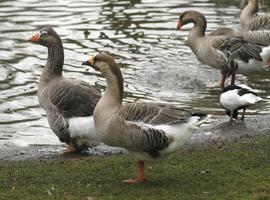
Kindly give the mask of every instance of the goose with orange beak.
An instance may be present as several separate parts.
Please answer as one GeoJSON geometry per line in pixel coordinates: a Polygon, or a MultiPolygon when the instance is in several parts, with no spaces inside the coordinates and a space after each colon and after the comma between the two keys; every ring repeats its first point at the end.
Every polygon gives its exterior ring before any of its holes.
{"type": "Polygon", "coordinates": [[[94,121],[96,129],[96,134],[100,137],[101,141],[110,146],[121,147],[126,149],[130,152],[134,154],[138,161],[138,175],[136,179],[126,180],[123,181],[131,184],[146,181],[144,170],[144,162],[150,160],[157,160],[164,157],[182,147],[186,142],[190,140],[191,135],[198,126],[206,121],[207,115],[200,113],[195,113],[167,104],[159,104],[138,102],[123,104],[123,79],[121,71],[118,65],[111,55],[100,53],[81,64],[87,65],[98,71],[105,77],[107,84],[105,91],[94,110],[94,121]]]}
{"type": "Polygon", "coordinates": [[[48,53],[47,61],[40,78],[38,86],[38,92],[37,92],[39,103],[46,113],[48,122],[51,129],[58,137],[61,142],[65,142],[68,146],[64,151],[65,153],[78,152],[85,150],[89,147],[95,146],[99,144],[99,140],[96,136],[93,118],[93,110],[101,96],[100,92],[88,83],[77,79],[67,78],[63,76],[64,51],[61,39],[54,29],[51,27],[45,27],[36,34],[30,37],[27,41],[47,47],[48,53]]]}
{"type": "Polygon", "coordinates": [[[189,30],[188,38],[186,43],[191,49],[198,59],[201,62],[221,70],[222,77],[220,85],[223,89],[225,86],[225,79],[232,75],[231,84],[233,85],[235,81],[235,73],[247,74],[247,75],[255,72],[264,70],[265,66],[270,66],[270,46],[263,46],[255,44],[246,40],[242,37],[239,37],[227,35],[215,35],[213,36],[205,34],[207,23],[205,16],[202,13],[192,10],[183,12],[179,17],[176,29],[179,30],[185,25],[191,23],[195,25],[189,30]]]}

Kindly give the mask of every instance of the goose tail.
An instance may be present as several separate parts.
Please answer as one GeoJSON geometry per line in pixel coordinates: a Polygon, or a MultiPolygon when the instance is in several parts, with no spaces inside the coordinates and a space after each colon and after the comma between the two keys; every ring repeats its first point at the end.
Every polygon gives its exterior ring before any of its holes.
{"type": "Polygon", "coordinates": [[[192,113],[192,115],[189,119],[188,123],[191,125],[192,125],[197,128],[202,124],[208,121],[211,117],[211,115],[203,113],[192,113]]]}

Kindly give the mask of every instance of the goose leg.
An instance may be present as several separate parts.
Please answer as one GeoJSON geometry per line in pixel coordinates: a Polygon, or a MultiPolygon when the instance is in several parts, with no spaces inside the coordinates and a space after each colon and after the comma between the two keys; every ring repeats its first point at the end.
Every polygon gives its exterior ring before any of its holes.
{"type": "Polygon", "coordinates": [[[144,161],[138,161],[139,170],[137,179],[131,180],[133,179],[129,180],[123,180],[123,182],[131,184],[139,183],[145,181],[146,179],[144,173],[144,161]]]}
{"type": "Polygon", "coordinates": [[[244,117],[246,109],[245,107],[243,110],[243,111],[242,115],[241,120],[244,121],[244,117]]]}
{"type": "Polygon", "coordinates": [[[269,58],[266,65],[269,69],[270,67],[270,59],[269,58]]]}
{"type": "Polygon", "coordinates": [[[234,111],[230,111],[230,122],[237,121],[237,116],[235,119],[234,116],[236,111],[237,113],[237,110],[232,110],[234,111]]]}
{"type": "Polygon", "coordinates": [[[233,119],[233,111],[231,111],[230,116],[230,120],[232,123],[233,119]]]}
{"type": "Polygon", "coordinates": [[[68,145],[69,146],[65,148],[63,152],[65,154],[77,152],[77,149],[73,143],[71,143],[68,145]]]}
{"type": "Polygon", "coordinates": [[[225,86],[226,76],[224,75],[223,74],[220,82],[220,87],[223,89],[225,86]]]}
{"type": "Polygon", "coordinates": [[[234,72],[231,76],[231,85],[235,85],[235,76],[236,76],[234,72]]]}

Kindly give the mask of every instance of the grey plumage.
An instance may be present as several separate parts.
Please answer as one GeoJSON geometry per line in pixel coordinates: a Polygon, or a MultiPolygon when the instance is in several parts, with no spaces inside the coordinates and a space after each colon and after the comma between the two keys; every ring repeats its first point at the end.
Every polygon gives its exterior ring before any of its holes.
{"type": "Polygon", "coordinates": [[[254,17],[254,19],[249,22],[245,28],[249,29],[250,30],[270,30],[270,16],[265,15],[263,16],[258,16],[254,17]]]}
{"type": "Polygon", "coordinates": [[[93,90],[93,87],[86,82],[74,79],[63,79],[57,82],[49,91],[49,97],[52,104],[56,106],[59,112],[63,114],[63,116],[68,118],[73,117],[80,117],[89,116],[93,115],[93,111],[95,106],[100,98],[100,94],[97,90],[93,90]]]}
{"type": "Polygon", "coordinates": [[[87,61],[83,62],[84,65],[88,65],[98,71],[100,71],[107,81],[107,86],[104,93],[98,103],[94,111],[94,119],[96,131],[98,135],[105,144],[125,148],[135,154],[139,161],[139,171],[138,178],[134,180],[129,180],[126,182],[133,183],[140,182],[145,180],[144,171],[144,161],[150,159],[156,159],[175,151],[182,146],[189,140],[194,130],[203,122],[206,115],[204,114],[193,114],[186,110],[167,105],[147,103],[138,102],[122,105],[123,83],[123,79],[121,71],[119,67],[111,56],[107,54],[98,54],[94,57],[92,57],[87,61]]]}
{"type": "Polygon", "coordinates": [[[71,137],[70,124],[71,119],[79,117],[89,117],[93,115],[94,108],[101,96],[99,91],[97,91],[94,87],[83,81],[74,79],[65,78],[62,74],[64,59],[64,54],[62,42],[58,34],[54,31],[52,27],[46,27],[41,30],[39,34],[34,35],[29,41],[42,45],[48,48],[48,55],[46,64],[41,75],[38,87],[38,99],[41,107],[45,110],[50,127],[58,137],[60,141],[73,145],[80,151],[89,146],[91,142],[86,140],[83,142],[82,137],[88,138],[87,134],[83,136],[79,134],[81,138],[77,137],[71,137]]]}
{"type": "Polygon", "coordinates": [[[205,33],[207,22],[203,14],[196,11],[190,10],[182,13],[179,18],[177,29],[179,29],[184,25],[189,23],[193,23],[194,25],[189,32],[188,39],[186,43],[189,46],[200,61],[213,67],[221,69],[222,79],[220,85],[224,88],[225,80],[228,76],[232,75],[231,84],[234,84],[235,76],[236,73],[246,73],[257,70],[261,70],[261,66],[265,65],[268,61],[269,55],[270,54],[268,50],[264,52],[263,51],[264,46],[263,46],[250,42],[242,37],[233,35],[235,33],[230,29],[224,28],[209,35],[205,35],[205,33]],[[251,60],[252,58],[252,62],[248,62],[251,60]]]}
{"type": "Polygon", "coordinates": [[[215,43],[214,41],[213,47],[225,53],[228,52],[229,52],[229,56],[233,57],[231,59],[239,58],[241,60],[247,63],[251,59],[255,59],[259,61],[262,61],[260,54],[262,52],[262,48],[258,45],[256,44],[250,43],[243,38],[241,37],[227,37],[216,40],[215,43]]]}
{"type": "Polygon", "coordinates": [[[230,28],[224,27],[220,27],[208,34],[210,36],[226,36],[241,37],[250,42],[253,43],[258,44],[256,45],[266,46],[270,45],[270,30],[260,30],[254,31],[246,30],[242,29],[234,30],[230,28]]]}
{"type": "Polygon", "coordinates": [[[148,123],[153,125],[164,124],[172,124],[180,122],[186,122],[187,118],[192,116],[192,115],[189,111],[174,106],[163,104],[153,104],[141,102],[136,102],[138,103],[131,103],[125,104],[119,112],[119,114],[129,121],[130,120],[138,122],[143,122],[148,123]]]}
{"type": "Polygon", "coordinates": [[[259,7],[258,0],[242,0],[241,3],[240,7],[241,9],[240,20],[241,28],[243,29],[255,31],[256,30],[270,30],[270,15],[263,15],[257,16],[256,14],[258,11],[259,7]]]}
{"type": "MultiPolygon", "coordinates": [[[[107,87],[104,94],[96,107],[94,113],[94,118],[97,131],[105,144],[122,147],[134,152],[144,152],[155,158],[159,157],[161,151],[167,148],[175,140],[179,127],[183,128],[190,135],[194,126],[188,127],[190,128],[184,126],[189,123],[190,118],[195,117],[199,121],[205,118],[206,114],[193,114],[187,110],[166,104],[158,104],[141,102],[122,104],[122,99],[118,96],[121,96],[123,91],[122,84],[123,81],[120,69],[118,65],[116,65],[112,57],[106,54],[98,54],[90,60],[93,62],[88,64],[94,68],[94,69],[101,72],[107,81],[107,87]],[[170,134],[166,133],[167,127],[171,127],[175,130],[170,134]]],[[[180,135],[184,133],[179,133],[180,135]]]]}

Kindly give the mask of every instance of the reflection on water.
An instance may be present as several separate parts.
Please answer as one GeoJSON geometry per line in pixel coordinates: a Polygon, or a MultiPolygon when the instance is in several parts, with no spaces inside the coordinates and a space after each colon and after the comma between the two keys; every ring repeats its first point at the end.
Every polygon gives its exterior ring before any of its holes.
{"type": "MultiPolygon", "coordinates": [[[[223,114],[218,102],[219,90],[218,85],[219,71],[198,62],[184,42],[187,30],[175,32],[176,22],[180,13],[188,9],[195,9],[204,13],[208,20],[208,32],[219,26],[226,25],[237,28],[239,11],[237,4],[230,1],[206,0],[191,1],[187,0],[170,0],[166,1],[158,0],[96,0],[88,1],[60,0],[56,1],[20,0],[15,1],[9,0],[1,0],[0,5],[0,111],[0,142],[5,145],[12,143],[22,146],[30,144],[45,144],[52,145],[59,144],[58,140],[48,127],[44,113],[39,107],[36,95],[38,81],[47,56],[47,50],[40,46],[26,43],[25,39],[42,27],[52,25],[61,36],[63,40],[65,51],[65,75],[85,80],[103,90],[105,85],[104,79],[98,74],[80,65],[81,61],[87,59],[88,55],[98,51],[109,52],[114,55],[117,60],[121,65],[125,80],[125,101],[133,101],[139,99],[143,99],[147,101],[160,101],[173,103],[183,107],[189,107],[197,109],[201,109],[216,115],[223,114]]],[[[257,89],[261,96],[270,99],[268,74],[261,73],[248,78],[244,76],[239,76],[239,82],[246,83],[257,89]]],[[[269,113],[269,108],[268,104],[263,104],[250,111],[257,113],[269,113]]],[[[269,11],[265,3],[262,7],[263,11],[269,11]]]]}

